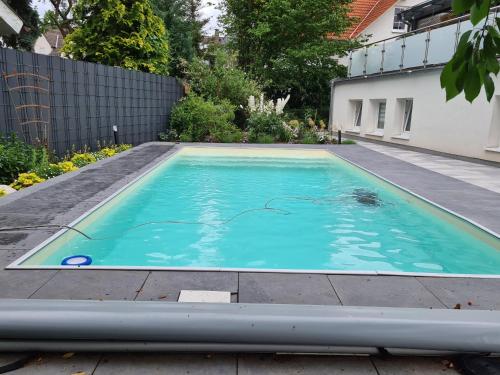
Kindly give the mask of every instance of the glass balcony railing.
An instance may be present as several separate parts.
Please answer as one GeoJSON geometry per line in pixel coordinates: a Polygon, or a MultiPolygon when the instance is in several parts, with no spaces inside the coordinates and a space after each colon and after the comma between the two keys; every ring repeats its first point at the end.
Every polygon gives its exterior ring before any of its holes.
{"type": "Polygon", "coordinates": [[[461,36],[468,30],[482,28],[485,21],[493,25],[500,10],[500,7],[495,7],[488,19],[473,27],[467,16],[458,18],[437,24],[427,28],[417,30],[363,46],[349,52],[348,78],[372,75],[417,68],[425,68],[447,63],[453,55],[461,36]]]}

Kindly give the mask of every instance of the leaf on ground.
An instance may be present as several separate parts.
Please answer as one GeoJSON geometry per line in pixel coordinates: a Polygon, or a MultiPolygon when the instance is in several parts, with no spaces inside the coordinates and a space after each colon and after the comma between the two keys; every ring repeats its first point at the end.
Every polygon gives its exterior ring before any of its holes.
{"type": "Polygon", "coordinates": [[[86,375],[88,374],[84,371],[77,371],[77,372],[70,374],[73,375],[86,375]]]}
{"type": "Polygon", "coordinates": [[[64,354],[63,353],[62,358],[67,359],[68,359],[74,356],[76,354],[73,352],[68,352],[64,354]]]}

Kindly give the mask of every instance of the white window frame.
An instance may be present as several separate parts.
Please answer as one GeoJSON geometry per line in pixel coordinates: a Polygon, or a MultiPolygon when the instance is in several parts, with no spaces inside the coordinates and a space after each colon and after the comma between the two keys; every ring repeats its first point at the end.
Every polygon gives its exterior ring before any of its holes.
{"type": "Polygon", "coordinates": [[[383,101],[379,101],[378,103],[377,110],[377,114],[376,131],[383,131],[385,128],[385,124],[387,108],[387,104],[385,100],[383,101]],[[382,104],[384,108],[383,111],[383,115],[382,122],[380,116],[381,114],[381,108],[382,104]],[[382,123],[382,127],[380,127],[380,124],[382,123]]]}
{"type": "Polygon", "coordinates": [[[395,6],[394,11],[392,23],[392,32],[397,33],[405,33],[407,30],[407,26],[404,22],[400,21],[397,20],[397,18],[398,14],[407,9],[409,9],[407,7],[395,6]],[[403,25],[403,29],[398,28],[394,28],[396,24],[401,25],[399,24],[403,25]]]}
{"type": "Polygon", "coordinates": [[[359,130],[361,127],[361,122],[363,107],[363,101],[361,100],[355,100],[354,102],[353,100],[354,109],[353,124],[353,128],[359,130]]]}
{"type": "Polygon", "coordinates": [[[413,100],[412,98],[408,98],[403,100],[403,115],[402,130],[402,134],[410,134],[411,130],[413,113],[413,100]]]}

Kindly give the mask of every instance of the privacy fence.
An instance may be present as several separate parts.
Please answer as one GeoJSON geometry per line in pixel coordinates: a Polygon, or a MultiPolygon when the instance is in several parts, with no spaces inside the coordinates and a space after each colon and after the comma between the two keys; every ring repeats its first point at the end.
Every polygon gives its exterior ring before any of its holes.
{"type": "Polygon", "coordinates": [[[0,85],[0,133],[7,134],[15,132],[29,142],[39,141],[47,144],[60,156],[70,149],[95,148],[97,144],[112,143],[114,139],[113,127],[117,128],[118,142],[136,144],[157,140],[159,132],[165,131],[172,107],[182,96],[182,87],[175,78],[156,75],[119,68],[2,48],[0,52],[0,71],[2,75],[0,85]]]}

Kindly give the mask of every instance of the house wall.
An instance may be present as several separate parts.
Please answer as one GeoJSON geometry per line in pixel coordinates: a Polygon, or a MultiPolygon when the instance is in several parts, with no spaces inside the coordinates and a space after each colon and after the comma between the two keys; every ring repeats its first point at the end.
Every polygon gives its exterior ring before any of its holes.
{"type": "Polygon", "coordinates": [[[35,42],[33,46],[33,52],[40,54],[46,55],[50,55],[52,51],[52,47],[51,46],[45,37],[46,36],[41,35],[35,42]]]}
{"type": "Polygon", "coordinates": [[[402,144],[458,155],[492,161],[500,162],[500,79],[495,79],[496,91],[492,101],[488,104],[483,91],[472,104],[468,103],[462,95],[446,103],[444,92],[441,88],[439,79],[441,68],[406,73],[384,75],[363,79],[337,81],[332,90],[330,113],[330,125],[333,130],[341,129],[345,132],[367,138],[402,144]],[[410,134],[402,134],[404,98],[413,98],[413,111],[410,134]],[[379,100],[386,100],[386,111],[384,131],[377,131],[377,122],[378,104],[379,100]],[[362,100],[363,104],[360,129],[354,129],[354,100],[362,100]]]}
{"type": "Polygon", "coordinates": [[[394,10],[397,7],[406,7],[408,8],[414,6],[423,2],[422,0],[400,0],[368,26],[361,34],[363,36],[369,36],[367,43],[370,43],[389,38],[396,36],[401,34],[401,32],[393,32],[393,28],[394,10]]]}
{"type": "Polygon", "coordinates": [[[18,34],[21,30],[23,23],[21,19],[16,15],[16,13],[1,0],[0,1],[0,34],[18,34]]]}

